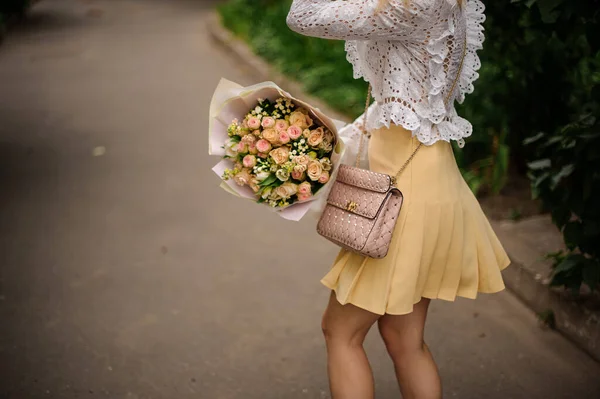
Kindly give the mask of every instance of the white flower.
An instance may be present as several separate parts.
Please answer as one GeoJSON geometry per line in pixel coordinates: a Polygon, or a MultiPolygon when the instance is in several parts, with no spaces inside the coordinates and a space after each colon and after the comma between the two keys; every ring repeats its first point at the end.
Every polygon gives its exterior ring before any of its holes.
{"type": "Polygon", "coordinates": [[[258,169],[262,170],[258,174],[257,172],[256,177],[258,181],[262,181],[269,177],[270,175],[270,173],[268,172],[262,171],[263,169],[262,167],[258,169]]]}
{"type": "Polygon", "coordinates": [[[289,180],[290,174],[286,169],[278,169],[276,173],[276,177],[281,181],[285,181],[289,180]]]}

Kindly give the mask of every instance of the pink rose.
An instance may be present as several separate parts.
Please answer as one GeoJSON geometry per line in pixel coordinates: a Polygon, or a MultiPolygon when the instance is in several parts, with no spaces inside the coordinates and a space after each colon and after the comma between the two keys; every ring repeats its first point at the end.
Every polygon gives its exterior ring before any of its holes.
{"type": "Polygon", "coordinates": [[[268,154],[266,153],[258,153],[257,155],[259,158],[266,159],[268,158],[268,154]]]}
{"type": "Polygon", "coordinates": [[[312,191],[312,188],[310,183],[308,182],[302,182],[298,187],[298,193],[304,195],[310,195],[312,191]]]}
{"type": "Polygon", "coordinates": [[[300,127],[296,126],[291,126],[287,129],[287,133],[292,140],[295,140],[299,138],[302,134],[302,130],[300,127]]]}
{"type": "Polygon", "coordinates": [[[271,117],[263,117],[261,124],[263,128],[271,128],[275,126],[275,119],[271,117]]]}
{"type": "Polygon", "coordinates": [[[288,129],[289,125],[289,123],[285,120],[280,120],[282,119],[278,120],[277,120],[275,124],[275,129],[278,131],[285,131],[288,129]]]}
{"type": "Polygon", "coordinates": [[[304,173],[305,172],[294,169],[291,174],[292,178],[296,180],[304,180],[304,173]]]}
{"type": "Polygon", "coordinates": [[[262,153],[266,153],[270,151],[272,147],[270,142],[264,139],[260,139],[256,144],[256,147],[258,151],[262,153]]]}
{"type": "Polygon", "coordinates": [[[258,152],[256,145],[256,143],[252,142],[254,143],[249,144],[248,148],[248,152],[251,154],[256,155],[258,152]]]}
{"type": "Polygon", "coordinates": [[[312,196],[312,194],[310,193],[306,194],[298,193],[297,195],[298,201],[304,201],[309,200],[312,196]]]}
{"type": "Polygon", "coordinates": [[[249,129],[254,130],[256,130],[260,128],[260,119],[256,117],[249,117],[246,123],[249,129]]]}
{"type": "Polygon", "coordinates": [[[320,177],[319,176],[318,182],[324,184],[328,182],[330,177],[329,172],[325,171],[323,171],[320,177]]]}
{"type": "Polygon", "coordinates": [[[247,168],[253,168],[256,164],[256,157],[253,155],[246,155],[243,159],[243,166],[247,168]]]}
{"type": "Polygon", "coordinates": [[[238,144],[237,149],[236,149],[239,154],[248,152],[248,147],[246,143],[240,141],[238,144]]]}
{"type": "Polygon", "coordinates": [[[287,132],[281,132],[279,135],[279,142],[282,144],[286,144],[290,142],[290,137],[287,132]]]}

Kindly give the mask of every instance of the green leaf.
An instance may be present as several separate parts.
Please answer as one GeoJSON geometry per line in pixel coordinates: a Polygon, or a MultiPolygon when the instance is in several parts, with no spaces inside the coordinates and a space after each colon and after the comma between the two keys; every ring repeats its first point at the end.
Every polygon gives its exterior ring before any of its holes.
{"type": "Polygon", "coordinates": [[[524,140],[523,141],[523,145],[527,146],[538,141],[542,138],[545,137],[545,134],[541,132],[531,137],[529,137],[524,140]]]}
{"type": "Polygon", "coordinates": [[[580,261],[581,260],[573,256],[570,256],[564,259],[558,264],[554,270],[555,275],[556,274],[561,273],[568,272],[577,267],[580,261]]]}
{"type": "Polygon", "coordinates": [[[270,176],[263,180],[258,183],[258,186],[261,187],[265,187],[269,186],[279,179],[273,174],[270,175],[270,176]]]}
{"type": "Polygon", "coordinates": [[[572,163],[568,165],[564,166],[561,170],[552,177],[552,182],[550,186],[551,190],[553,190],[556,188],[563,178],[567,177],[571,175],[575,169],[575,167],[572,163]]]}
{"type": "Polygon", "coordinates": [[[542,159],[528,163],[527,165],[530,169],[535,170],[545,169],[551,167],[551,160],[546,158],[547,159],[542,159]]]}
{"type": "Polygon", "coordinates": [[[549,24],[556,22],[561,13],[555,9],[565,0],[538,0],[537,3],[543,22],[549,24]]]}

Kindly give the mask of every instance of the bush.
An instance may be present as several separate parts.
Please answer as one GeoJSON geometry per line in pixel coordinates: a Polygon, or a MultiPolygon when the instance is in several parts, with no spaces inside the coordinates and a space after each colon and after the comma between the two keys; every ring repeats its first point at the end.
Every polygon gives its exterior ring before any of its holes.
{"type": "Polygon", "coordinates": [[[552,284],[569,288],[574,292],[579,292],[582,282],[596,290],[600,281],[600,210],[598,203],[600,197],[600,124],[597,116],[589,114],[583,116],[576,122],[569,124],[553,135],[540,134],[528,140],[527,144],[536,145],[536,152],[540,158],[529,164],[534,194],[541,199],[546,207],[551,213],[553,221],[562,232],[567,250],[550,255],[554,260],[554,272],[552,284]]]}

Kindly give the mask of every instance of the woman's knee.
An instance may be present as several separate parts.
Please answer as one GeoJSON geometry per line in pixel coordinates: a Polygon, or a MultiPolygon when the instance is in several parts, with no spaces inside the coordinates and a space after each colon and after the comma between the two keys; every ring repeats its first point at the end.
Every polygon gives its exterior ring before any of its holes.
{"type": "Polygon", "coordinates": [[[354,312],[345,312],[341,314],[329,308],[325,312],[322,319],[321,326],[324,337],[327,343],[336,343],[344,345],[357,346],[362,345],[367,334],[372,324],[376,321],[376,317],[371,316],[366,313],[354,312]]]}
{"type": "Polygon", "coordinates": [[[418,330],[407,328],[399,328],[397,321],[385,317],[380,319],[378,325],[380,334],[390,355],[394,357],[408,357],[412,354],[421,352],[425,349],[425,345],[422,334],[420,334],[418,330]]]}

